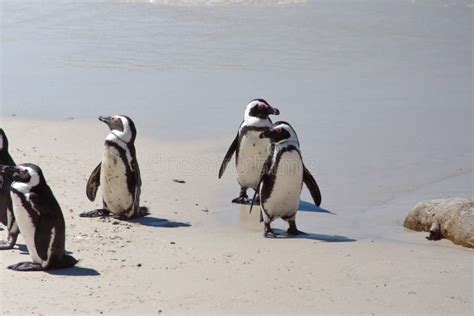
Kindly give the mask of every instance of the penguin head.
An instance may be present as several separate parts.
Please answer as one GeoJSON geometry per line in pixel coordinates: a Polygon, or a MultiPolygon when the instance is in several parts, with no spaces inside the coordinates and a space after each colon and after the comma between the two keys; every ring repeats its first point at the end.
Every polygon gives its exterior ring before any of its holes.
{"type": "Polygon", "coordinates": [[[100,116],[99,120],[107,124],[110,130],[110,135],[109,133],[110,138],[118,138],[126,143],[133,143],[136,137],[137,132],[133,121],[128,117],[124,115],[115,115],[111,116],[100,116]]]}
{"type": "Polygon", "coordinates": [[[8,140],[5,133],[4,134],[4,130],[0,128],[0,152],[4,151],[8,151],[8,140]]]}
{"type": "Polygon", "coordinates": [[[269,115],[279,115],[280,113],[278,109],[271,106],[268,102],[263,99],[255,99],[251,101],[250,101],[246,108],[245,115],[245,120],[254,119],[268,119],[269,115]]]}
{"type": "Polygon", "coordinates": [[[14,182],[18,184],[22,187],[30,189],[36,186],[45,179],[41,169],[37,165],[31,164],[22,164],[15,166],[6,166],[4,165],[0,166],[0,174],[7,177],[11,178],[14,182]]]}
{"type": "Polygon", "coordinates": [[[259,137],[262,138],[266,138],[270,139],[271,143],[275,144],[287,142],[291,142],[299,147],[299,141],[295,131],[289,123],[282,121],[273,124],[272,128],[266,131],[261,133],[259,137]]]}

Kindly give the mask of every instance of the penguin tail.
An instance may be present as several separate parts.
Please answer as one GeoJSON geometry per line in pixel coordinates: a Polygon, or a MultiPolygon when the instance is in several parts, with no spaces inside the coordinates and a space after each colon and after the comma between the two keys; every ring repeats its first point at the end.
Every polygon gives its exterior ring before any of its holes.
{"type": "Polygon", "coordinates": [[[138,212],[137,217],[142,217],[146,216],[150,214],[148,207],[139,207],[139,208],[138,212]]]}
{"type": "Polygon", "coordinates": [[[74,266],[78,263],[78,260],[73,257],[68,255],[64,255],[63,258],[59,264],[57,264],[56,268],[70,268],[74,266]]]}

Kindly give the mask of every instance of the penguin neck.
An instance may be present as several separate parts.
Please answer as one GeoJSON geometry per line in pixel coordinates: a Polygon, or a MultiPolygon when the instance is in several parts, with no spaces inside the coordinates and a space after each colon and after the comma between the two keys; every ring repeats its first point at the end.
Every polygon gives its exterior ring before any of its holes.
{"type": "Polygon", "coordinates": [[[245,125],[250,126],[260,127],[264,127],[271,126],[271,120],[268,118],[264,119],[248,115],[246,115],[244,119],[245,125]]]}
{"type": "Polygon", "coordinates": [[[292,146],[299,150],[299,142],[293,139],[289,139],[291,140],[286,140],[279,143],[274,144],[274,149],[276,153],[280,152],[282,150],[291,146],[292,146]]]}
{"type": "Polygon", "coordinates": [[[39,184],[39,180],[35,179],[32,178],[29,183],[18,182],[14,181],[11,186],[12,190],[22,193],[22,194],[26,194],[32,191],[33,188],[39,184]]]}
{"type": "Polygon", "coordinates": [[[127,147],[128,145],[128,143],[123,137],[125,133],[124,132],[120,132],[113,130],[115,131],[111,131],[106,138],[106,141],[110,141],[118,144],[122,147],[127,147]]]}

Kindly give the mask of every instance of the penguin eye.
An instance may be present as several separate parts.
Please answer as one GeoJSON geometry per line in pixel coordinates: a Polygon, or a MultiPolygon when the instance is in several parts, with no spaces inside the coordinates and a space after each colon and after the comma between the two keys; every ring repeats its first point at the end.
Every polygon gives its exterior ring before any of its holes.
{"type": "Polygon", "coordinates": [[[277,133],[281,133],[282,131],[282,129],[281,128],[277,128],[276,131],[277,133]]]}
{"type": "Polygon", "coordinates": [[[27,175],[27,170],[23,169],[20,169],[18,173],[17,172],[17,176],[21,177],[19,178],[21,179],[26,177],[27,175]]]}
{"type": "Polygon", "coordinates": [[[260,108],[261,110],[266,108],[266,105],[265,105],[261,103],[258,105],[259,110],[260,108]]]}

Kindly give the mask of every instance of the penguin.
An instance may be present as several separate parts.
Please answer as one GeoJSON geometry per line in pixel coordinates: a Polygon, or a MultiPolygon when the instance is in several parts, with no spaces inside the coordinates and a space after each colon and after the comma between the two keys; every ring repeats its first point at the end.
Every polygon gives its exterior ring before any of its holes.
{"type": "Polygon", "coordinates": [[[129,117],[122,115],[115,115],[106,117],[100,115],[99,120],[108,125],[110,131],[105,140],[105,146],[102,160],[92,172],[87,183],[86,194],[90,201],[94,201],[97,193],[98,187],[101,186],[102,190],[103,208],[87,212],[81,213],[80,217],[89,217],[108,216],[112,212],[117,219],[131,219],[141,217],[148,214],[147,208],[139,206],[142,182],[134,144],[137,133],[134,123],[129,117]]]}
{"type": "MultiPolygon", "coordinates": [[[[16,243],[19,232],[19,230],[15,220],[10,194],[11,180],[7,177],[0,176],[0,218],[2,223],[6,226],[8,234],[6,240],[0,240],[0,250],[12,249],[16,243]]],[[[0,128],[0,165],[14,166],[16,165],[8,150],[9,146],[8,139],[3,129],[0,128]]]]}
{"type": "Polygon", "coordinates": [[[270,146],[270,140],[259,138],[260,133],[269,130],[273,124],[269,116],[272,115],[279,115],[280,111],[276,108],[270,106],[268,102],[263,99],[254,99],[248,103],[244,115],[244,119],[239,128],[237,134],[229,148],[224,158],[220,168],[218,178],[220,179],[233,155],[235,152],[236,160],[237,180],[241,189],[238,197],[232,200],[232,203],[245,204],[248,202],[247,188],[256,189],[261,171],[264,163],[268,155],[268,149],[270,146]]]}
{"type": "Polygon", "coordinates": [[[46,181],[42,171],[38,166],[31,164],[23,164],[16,166],[0,166],[0,174],[13,180],[11,187],[11,196],[13,204],[13,210],[17,224],[22,234],[29,252],[34,262],[21,262],[14,265],[8,266],[8,269],[19,271],[38,271],[73,267],[78,261],[73,257],[65,254],[65,223],[62,211],[56,199],[46,181]]]}
{"type": "MultiPolygon", "coordinates": [[[[296,215],[299,205],[303,183],[307,185],[316,206],[321,205],[321,195],[319,187],[316,181],[304,164],[297,135],[289,123],[281,121],[274,124],[272,128],[260,134],[259,138],[271,140],[271,153],[264,164],[258,186],[260,196],[261,216],[264,223],[264,236],[272,238],[277,236],[272,230],[270,225],[273,220],[280,218],[288,222],[289,226],[287,231],[289,235],[294,235],[305,234],[298,230],[295,221],[296,215]]],[[[254,202],[252,203],[250,210],[251,213],[254,202]]]]}

